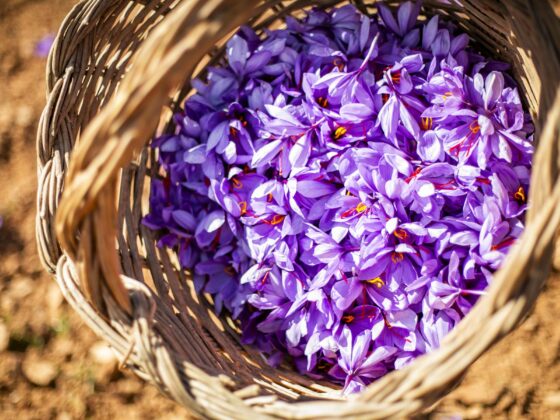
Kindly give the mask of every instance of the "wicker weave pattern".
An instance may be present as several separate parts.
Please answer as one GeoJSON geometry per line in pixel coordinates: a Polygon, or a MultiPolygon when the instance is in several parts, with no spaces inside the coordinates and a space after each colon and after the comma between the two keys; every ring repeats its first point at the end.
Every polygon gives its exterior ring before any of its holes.
{"type": "MultiPolygon", "coordinates": [[[[71,11],[62,26],[47,66],[48,101],[40,123],[38,138],[39,180],[37,234],[42,263],[55,275],[66,298],[93,330],[113,345],[125,365],[199,416],[219,418],[385,418],[411,415],[435,403],[457,383],[470,364],[521,321],[530,309],[549,273],[554,235],[560,223],[559,141],[560,131],[560,27],[548,2],[537,0],[461,0],[462,7],[425,0],[425,10],[460,19],[461,26],[490,51],[511,62],[537,126],[538,145],[532,177],[531,206],[526,231],[496,276],[489,292],[462,323],[446,339],[441,349],[421,358],[402,371],[392,373],[371,385],[364,393],[342,401],[332,385],[309,380],[286,369],[271,369],[255,351],[240,344],[236,325],[228,319],[216,319],[208,302],[195,294],[184,272],[178,270],[175,255],[156,248],[152,233],[140,224],[150,179],[157,175],[153,153],[145,146],[158,127],[170,129],[167,106],[174,108],[191,89],[187,82],[200,64],[219,59],[224,37],[245,21],[257,28],[276,26],[279,18],[312,4],[329,6],[340,1],[174,0],[84,0],[71,11]]],[[[373,12],[373,2],[354,2],[363,12],[373,12]]]]}

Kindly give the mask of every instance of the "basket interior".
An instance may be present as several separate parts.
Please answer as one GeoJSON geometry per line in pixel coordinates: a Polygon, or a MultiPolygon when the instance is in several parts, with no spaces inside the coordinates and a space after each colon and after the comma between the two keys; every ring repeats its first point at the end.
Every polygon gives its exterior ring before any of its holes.
{"type": "MultiPolygon", "coordinates": [[[[147,211],[150,179],[161,176],[154,150],[147,145],[134,162],[124,169],[121,175],[118,208],[118,245],[124,274],[147,284],[153,291],[157,304],[154,327],[177,362],[189,362],[211,375],[224,374],[235,381],[229,384],[235,391],[256,383],[261,386],[265,394],[272,394],[281,400],[338,399],[340,386],[321,381],[316,381],[295,372],[288,366],[272,369],[255,349],[243,345],[240,340],[239,327],[228,315],[217,317],[214,313],[211,296],[196,294],[188,273],[180,269],[174,250],[157,249],[155,234],[141,224],[141,218],[147,211]]],[[[468,15],[458,3],[442,4],[436,1],[425,1],[424,16],[436,13],[455,22],[477,42],[476,47],[485,53],[513,64],[513,74],[518,82],[526,105],[535,119],[538,114],[540,90],[539,78],[535,76],[534,63],[511,42],[515,38],[508,23],[501,15],[502,11],[485,6],[478,9],[473,6],[468,15]]],[[[301,16],[303,9],[318,5],[311,1],[287,1],[278,3],[248,23],[257,30],[281,27],[285,15],[301,16]]],[[[162,112],[158,134],[176,130],[171,115],[192,92],[189,82],[190,77],[187,73],[185,85],[170,99],[169,107],[162,112]]],[[[218,63],[223,59],[223,47],[227,38],[221,41],[204,59],[197,70],[197,75],[203,76],[206,65],[218,63]]],[[[143,39],[149,27],[138,24],[131,34],[130,48],[143,39]]],[[[352,1],[362,12],[370,14],[376,12],[373,2],[352,1]]],[[[150,13],[163,13],[166,7],[174,8],[176,1],[164,1],[150,13]]],[[[135,6],[138,14],[129,16],[128,22],[140,22],[139,17],[148,7],[135,6]]],[[[108,85],[101,106],[109,97],[119,79],[115,76],[113,85],[108,85]]],[[[323,9],[348,2],[335,1],[318,2],[323,9]]]]}

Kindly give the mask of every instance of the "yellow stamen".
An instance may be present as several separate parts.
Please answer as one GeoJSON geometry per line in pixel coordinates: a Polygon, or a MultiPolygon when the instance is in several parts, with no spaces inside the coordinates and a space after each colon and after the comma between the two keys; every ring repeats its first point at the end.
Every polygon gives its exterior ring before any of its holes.
{"type": "Polygon", "coordinates": [[[347,132],[347,130],[345,127],[339,126],[334,132],[334,140],[338,140],[344,136],[347,132]]]}
{"type": "Polygon", "coordinates": [[[247,209],[248,205],[246,201],[243,201],[239,203],[241,216],[242,216],[247,213],[247,209]]]}
{"type": "Polygon", "coordinates": [[[521,186],[520,186],[513,196],[515,200],[519,203],[523,204],[526,203],[526,196],[524,188],[521,186]]]}
{"type": "Polygon", "coordinates": [[[328,106],[328,102],[327,98],[322,97],[318,97],[320,98],[317,98],[317,102],[321,107],[326,108],[328,106]]]}
{"type": "Polygon", "coordinates": [[[231,266],[227,266],[224,268],[224,272],[229,275],[234,276],[236,273],[235,269],[231,266]]]}
{"type": "Polygon", "coordinates": [[[367,206],[364,203],[360,202],[356,207],[356,211],[359,213],[361,213],[367,210],[367,206]]]}
{"type": "Polygon", "coordinates": [[[385,282],[379,277],[375,277],[377,278],[371,279],[366,281],[367,283],[375,285],[379,288],[383,287],[385,284],[385,282]]]}
{"type": "Polygon", "coordinates": [[[333,61],[333,65],[337,67],[339,71],[342,71],[344,68],[344,64],[343,60],[339,57],[336,57],[333,61]]]}
{"type": "Polygon", "coordinates": [[[328,363],[323,360],[321,360],[317,365],[317,370],[321,371],[325,371],[331,367],[328,363]]]}
{"type": "Polygon", "coordinates": [[[430,117],[423,117],[421,120],[421,125],[423,130],[426,131],[431,129],[433,125],[433,119],[430,117]]]}
{"type": "Polygon", "coordinates": [[[346,315],[342,317],[343,322],[348,323],[350,323],[356,318],[352,315],[346,315]]]}
{"type": "Polygon", "coordinates": [[[348,196],[353,196],[353,194],[348,190],[347,189],[345,195],[348,196]]]}
{"type": "Polygon", "coordinates": [[[474,134],[478,133],[480,130],[480,125],[479,125],[477,120],[473,120],[469,126],[470,131],[474,134]]]}
{"type": "Polygon", "coordinates": [[[242,182],[237,179],[235,177],[231,179],[232,184],[235,189],[241,189],[243,186],[242,182]]]}

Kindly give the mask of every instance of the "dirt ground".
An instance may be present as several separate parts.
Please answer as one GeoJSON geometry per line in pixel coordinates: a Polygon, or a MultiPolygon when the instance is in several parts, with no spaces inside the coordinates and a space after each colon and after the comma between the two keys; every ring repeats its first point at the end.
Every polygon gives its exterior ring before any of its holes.
{"type": "MultiPolygon", "coordinates": [[[[65,304],[53,280],[43,271],[36,253],[34,230],[36,181],[35,135],[38,119],[45,100],[44,68],[46,60],[34,54],[35,44],[45,36],[56,31],[62,19],[74,3],[74,0],[0,0],[0,216],[4,219],[0,231],[0,418],[45,419],[116,419],[187,418],[188,414],[130,373],[119,371],[110,351],[65,304]]],[[[543,292],[532,315],[517,331],[497,345],[471,368],[462,385],[448,396],[428,418],[465,418],[560,419],[560,327],[557,322],[560,311],[560,275],[554,274],[543,292]]]]}

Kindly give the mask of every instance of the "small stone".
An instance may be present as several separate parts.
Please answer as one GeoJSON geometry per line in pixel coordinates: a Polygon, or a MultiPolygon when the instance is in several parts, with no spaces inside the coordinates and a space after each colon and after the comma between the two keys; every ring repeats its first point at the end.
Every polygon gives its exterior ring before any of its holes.
{"type": "Polygon", "coordinates": [[[64,300],[62,293],[56,283],[52,282],[49,286],[47,291],[46,298],[47,305],[49,310],[49,314],[53,317],[57,314],[57,312],[64,300]]]}
{"type": "Polygon", "coordinates": [[[10,403],[14,405],[16,405],[20,403],[23,399],[22,395],[17,391],[14,391],[10,393],[8,397],[10,403]]]}
{"type": "Polygon", "coordinates": [[[123,395],[128,396],[139,394],[143,388],[143,384],[138,379],[132,378],[128,378],[118,382],[118,392],[123,395]]]}
{"type": "Polygon", "coordinates": [[[89,355],[92,359],[94,361],[99,364],[117,364],[117,359],[112,349],[109,345],[101,341],[96,343],[91,347],[89,351],[89,355]]]}
{"type": "Polygon", "coordinates": [[[503,394],[507,392],[504,388],[494,387],[489,387],[481,391],[476,383],[471,385],[463,385],[460,389],[460,395],[458,399],[463,405],[470,406],[478,404],[489,407],[495,405],[503,394]]]}
{"type": "Polygon", "coordinates": [[[522,328],[527,331],[532,332],[536,331],[538,328],[539,324],[537,319],[533,316],[528,319],[523,323],[522,328]]]}
{"type": "Polygon", "coordinates": [[[8,50],[8,53],[5,54],[3,58],[0,62],[0,70],[1,72],[9,75],[14,74],[17,70],[21,68],[23,61],[17,49],[15,49],[12,51],[8,50]]]}
{"type": "Polygon", "coordinates": [[[0,322],[0,352],[4,351],[8,348],[9,344],[9,332],[7,327],[1,320],[0,322]]]}
{"type": "Polygon", "coordinates": [[[25,360],[22,365],[22,371],[25,377],[33,384],[39,386],[48,386],[55,380],[58,375],[58,370],[55,365],[47,361],[25,360]]]}
{"type": "Polygon", "coordinates": [[[2,363],[0,363],[0,386],[10,389],[15,386],[16,379],[19,374],[20,359],[17,353],[8,352],[2,355],[2,363]]]}
{"type": "Polygon", "coordinates": [[[57,337],[52,343],[52,351],[57,355],[61,356],[62,358],[66,358],[71,355],[72,355],[75,350],[75,343],[71,339],[63,337],[57,337]]]}
{"type": "Polygon", "coordinates": [[[56,420],[72,420],[72,416],[68,413],[66,412],[62,412],[57,415],[56,420]]]}
{"type": "Polygon", "coordinates": [[[28,105],[22,105],[17,108],[15,116],[15,123],[21,127],[26,128],[32,125],[35,120],[35,118],[32,107],[28,105]]]}
{"type": "Polygon", "coordinates": [[[465,420],[474,420],[482,418],[483,410],[482,405],[478,404],[469,407],[465,409],[465,410],[462,414],[462,418],[465,420]]]}
{"type": "Polygon", "coordinates": [[[96,383],[100,385],[106,385],[118,377],[118,361],[113,351],[109,345],[103,342],[97,342],[90,348],[89,357],[98,365],[94,369],[94,378],[96,383]]]}
{"type": "Polygon", "coordinates": [[[559,407],[560,409],[560,390],[559,392],[555,392],[547,394],[544,398],[543,400],[543,404],[545,407],[558,409],[559,407]]]}
{"type": "Polygon", "coordinates": [[[18,276],[10,282],[9,291],[10,296],[16,300],[20,300],[27,297],[33,293],[34,289],[33,281],[26,277],[22,277],[18,276]]]}
{"type": "MultiPolygon", "coordinates": [[[[508,411],[515,405],[516,401],[515,395],[508,388],[502,395],[501,393],[501,397],[499,400],[496,405],[496,409],[500,412],[506,412],[508,411]]],[[[526,392],[526,396],[532,395],[530,390],[526,392]]]]}
{"type": "Polygon", "coordinates": [[[84,400],[83,395],[69,395],[67,401],[69,410],[72,414],[74,418],[80,419],[85,418],[87,410],[87,405],[84,400]]]}

